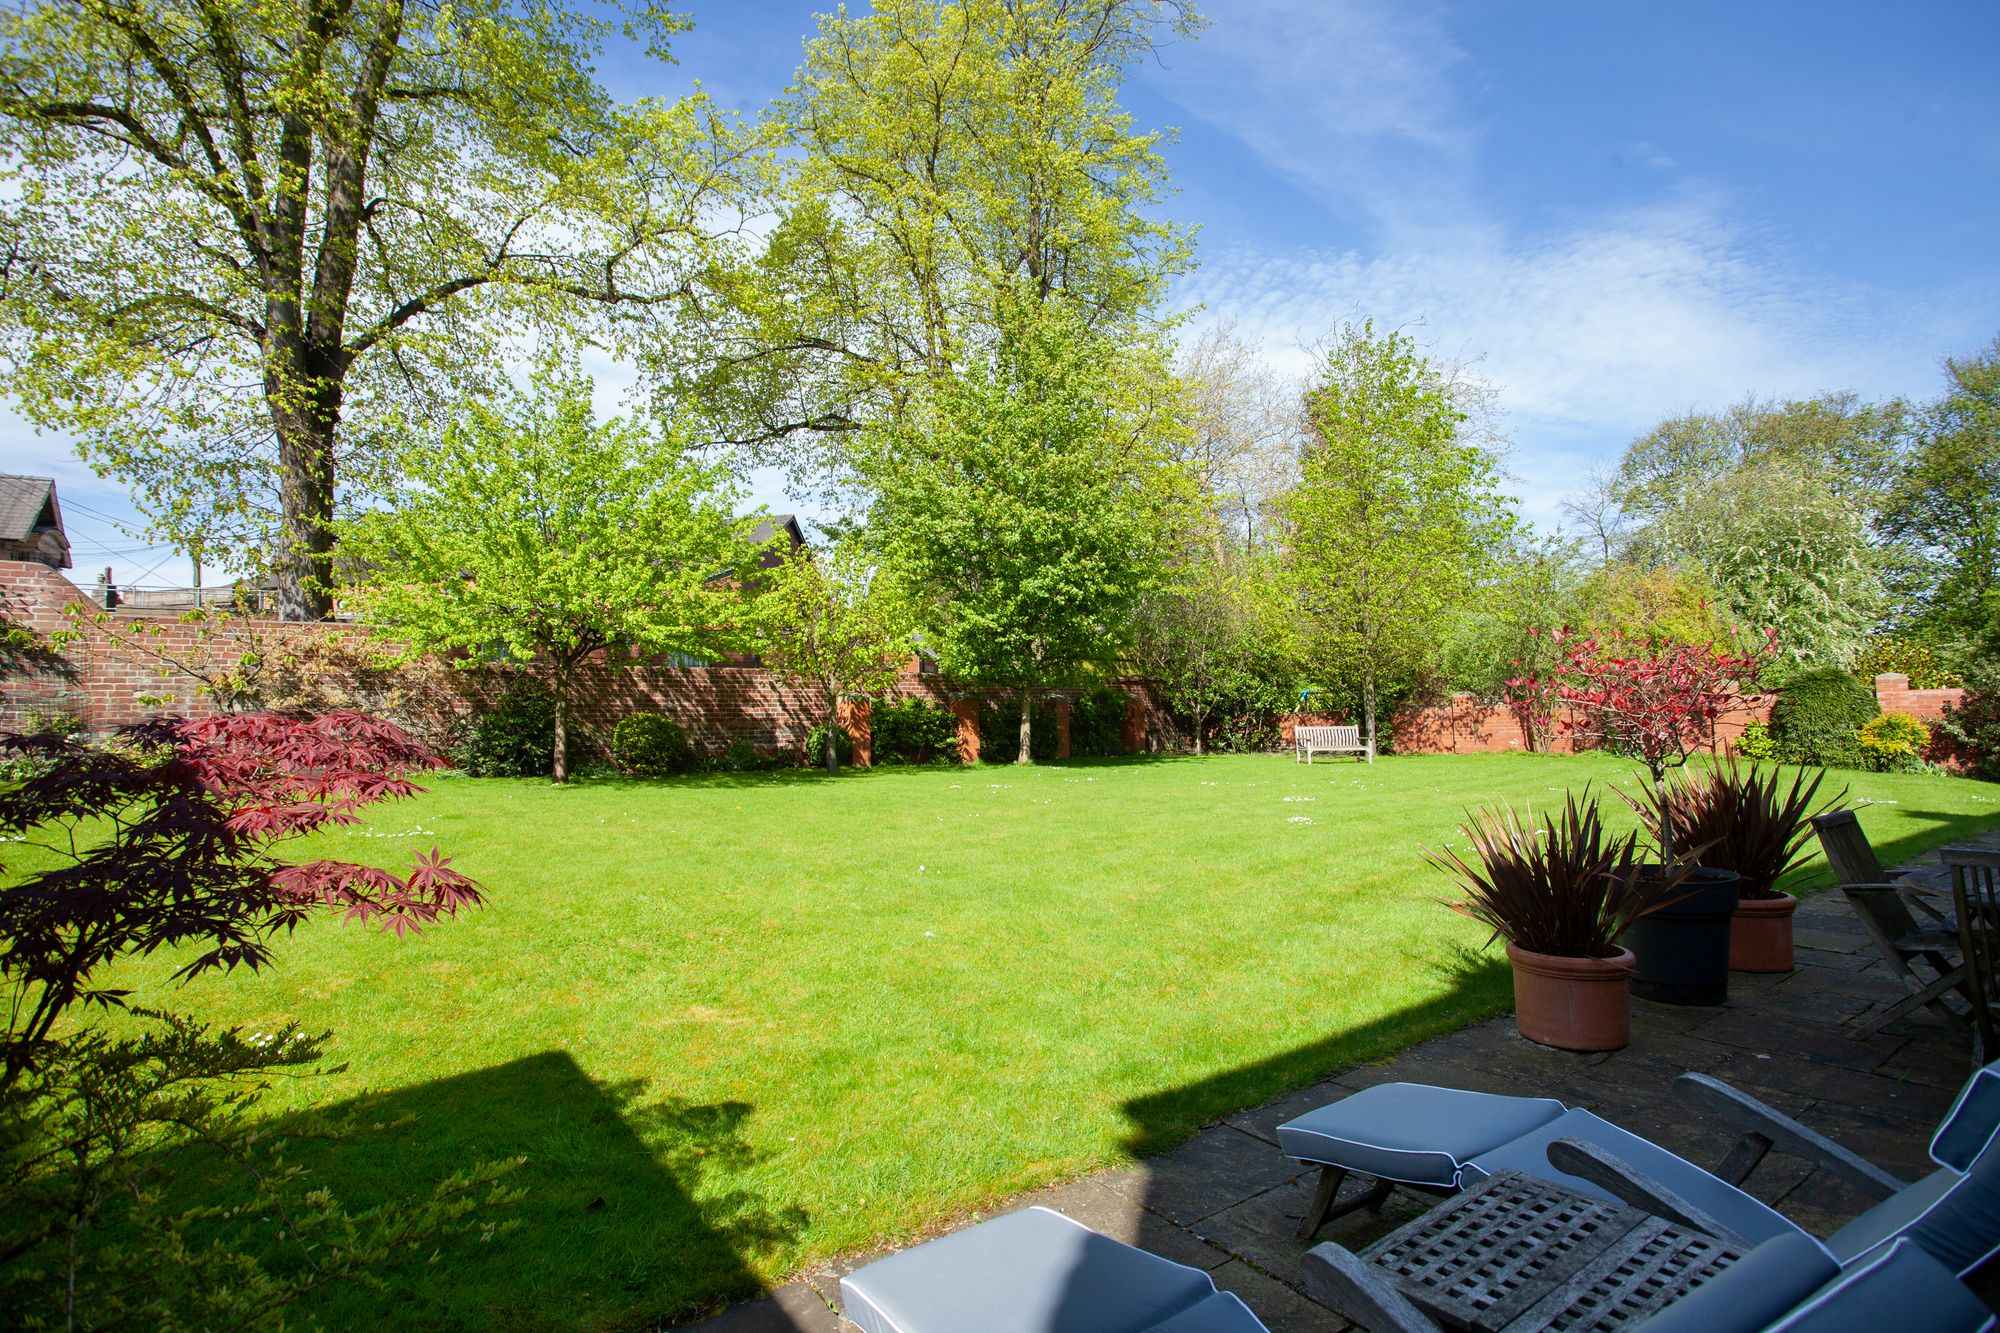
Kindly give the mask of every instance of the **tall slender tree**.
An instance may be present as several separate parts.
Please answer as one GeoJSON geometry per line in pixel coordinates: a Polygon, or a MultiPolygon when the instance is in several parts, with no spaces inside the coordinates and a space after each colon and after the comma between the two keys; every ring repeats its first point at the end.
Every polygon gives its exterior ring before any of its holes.
{"type": "Polygon", "coordinates": [[[1298,485],[1283,499],[1287,576],[1281,587],[1307,663],[1333,681],[1349,683],[1358,697],[1368,753],[1377,751],[1378,705],[1384,692],[1407,683],[1434,659],[1448,623],[1462,610],[1514,525],[1488,452],[1459,435],[1465,415],[1454,406],[1448,384],[1405,333],[1376,331],[1371,321],[1342,328],[1305,397],[1308,436],[1298,485]]]}
{"type": "Polygon", "coordinates": [[[1055,307],[1025,300],[1011,317],[990,364],[977,364],[932,394],[922,413],[880,432],[870,473],[879,482],[873,527],[891,573],[913,598],[923,646],[947,676],[1014,689],[1020,700],[1019,763],[1030,762],[1032,697],[1037,687],[1073,683],[1089,669],[1114,667],[1129,640],[1132,607],[1157,576],[1161,550],[1188,499],[1181,472],[1156,433],[1120,409],[1118,349],[1091,335],[1080,320],[1055,307]]]}

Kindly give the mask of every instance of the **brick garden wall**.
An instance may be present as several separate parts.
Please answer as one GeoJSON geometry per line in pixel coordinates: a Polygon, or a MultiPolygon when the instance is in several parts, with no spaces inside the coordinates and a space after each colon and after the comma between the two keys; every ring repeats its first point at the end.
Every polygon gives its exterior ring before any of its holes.
{"type": "MultiPolygon", "coordinates": [[[[810,729],[825,720],[822,696],[752,664],[692,668],[650,664],[619,668],[602,662],[586,668],[576,696],[577,724],[584,744],[603,744],[618,720],[640,710],[673,716],[699,744],[719,751],[740,737],[770,755],[797,755],[810,729]]],[[[0,679],[0,727],[18,727],[36,713],[68,712],[79,718],[88,731],[108,731],[161,713],[200,716],[215,712],[215,702],[198,692],[196,680],[134,653],[88,623],[79,638],[64,649],[65,668],[0,679]]],[[[56,571],[38,563],[0,561],[0,616],[45,635],[71,629],[65,606],[91,604],[87,596],[56,571]]],[[[962,686],[919,671],[914,661],[883,695],[888,702],[919,698],[950,708],[959,715],[960,753],[969,761],[978,758],[978,708],[981,700],[1007,697],[1006,691],[962,686]]],[[[227,658],[242,650],[217,633],[204,650],[196,626],[180,624],[176,618],[122,610],[113,614],[113,626],[128,632],[141,624],[152,630],[146,641],[183,660],[202,653],[227,658]]],[[[1131,695],[1123,738],[1132,752],[1157,747],[1172,722],[1142,680],[1121,680],[1116,684],[1131,695]]],[[[449,695],[437,702],[443,712],[468,718],[505,686],[505,671],[479,671],[455,675],[449,695]]],[[[293,636],[357,634],[356,626],[258,622],[255,632],[267,645],[293,636]]],[[[866,700],[841,706],[841,722],[856,743],[858,761],[869,762],[870,710],[866,700]]],[[[1056,692],[1061,754],[1067,754],[1069,694],[1056,692]]]]}
{"type": "MultiPolygon", "coordinates": [[[[817,694],[752,664],[689,668],[649,664],[626,668],[600,664],[588,669],[578,695],[577,718],[584,741],[602,743],[620,718],[642,710],[674,716],[700,744],[719,750],[741,737],[768,754],[798,754],[810,729],[824,719],[824,703],[817,694]]],[[[75,713],[92,732],[110,730],[162,712],[198,716],[215,710],[193,680],[135,655],[90,626],[63,653],[68,667],[0,680],[0,726],[16,727],[38,711],[75,713]],[[161,705],[141,702],[148,695],[165,699],[161,705]]],[[[1436,705],[1400,711],[1393,719],[1398,753],[1459,753],[1529,749],[1512,710],[1459,693],[1436,705]]],[[[64,608],[90,599],[58,572],[38,563],[0,560],[0,616],[45,634],[70,628],[64,608]]],[[[951,708],[959,717],[960,753],[969,763],[979,757],[977,711],[982,700],[1010,697],[1006,691],[964,686],[918,671],[914,661],[883,695],[887,702],[921,698],[951,708]]],[[[1174,719],[1143,680],[1127,678],[1114,683],[1132,697],[1122,738],[1128,753],[1172,747],[1181,739],[1174,719]]],[[[1958,689],[1912,690],[1904,675],[1877,675],[1874,686],[1882,708],[1934,721],[1964,694],[1958,689]]],[[[173,619],[120,610],[114,617],[121,628],[143,623],[156,628],[149,641],[182,658],[197,652],[198,629],[173,619]]],[[[471,673],[443,708],[469,716],[504,685],[504,673],[471,673]]],[[[857,760],[869,762],[870,710],[866,701],[843,705],[841,721],[857,744],[857,760]]],[[[288,624],[263,620],[256,630],[267,642],[293,636],[355,633],[354,626],[288,624]]],[[[1768,719],[1769,700],[1722,723],[1717,740],[1726,748],[1750,721],[1768,719]]],[[[1341,717],[1289,714],[1279,720],[1282,743],[1289,745],[1295,725],[1343,723],[1341,717]]],[[[1067,755],[1068,694],[1056,693],[1061,752],[1067,755]]],[[[1566,752],[1572,744],[1558,734],[1551,747],[1566,752]]]]}

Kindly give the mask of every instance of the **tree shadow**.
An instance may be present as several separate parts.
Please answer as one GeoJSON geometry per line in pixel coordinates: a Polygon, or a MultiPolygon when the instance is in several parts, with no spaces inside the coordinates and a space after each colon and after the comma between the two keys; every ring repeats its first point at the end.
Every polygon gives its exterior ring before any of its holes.
{"type": "Polygon", "coordinates": [[[778,1249],[809,1220],[803,1209],[767,1210],[756,1196],[732,1183],[757,1157],[742,1131],[754,1108],[740,1101],[707,1105],[647,1097],[644,1081],[601,1085],[589,1078],[565,1052],[550,1052],[358,1100],[270,1125],[273,1136],[299,1133],[285,1157],[352,1211],[421,1193],[456,1169],[486,1161],[525,1159],[505,1180],[525,1196],[487,1216],[510,1225],[489,1239],[460,1236],[378,1274],[382,1290],[349,1284],[315,1293],[293,1313],[328,1328],[624,1328],[638,1310],[647,1326],[698,1316],[762,1290],[744,1255],[778,1249]],[[328,1138],[316,1129],[323,1122],[352,1125],[350,1133],[328,1138]]]}

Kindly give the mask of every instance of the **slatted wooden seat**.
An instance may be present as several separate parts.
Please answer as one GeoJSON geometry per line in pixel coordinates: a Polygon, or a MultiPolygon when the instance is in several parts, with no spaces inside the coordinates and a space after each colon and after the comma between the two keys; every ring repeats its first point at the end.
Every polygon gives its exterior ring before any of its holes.
{"type": "Polygon", "coordinates": [[[1840,889],[1878,947],[1882,957],[1910,992],[1905,998],[1856,1026],[1850,1035],[1858,1037],[1874,1032],[1918,1007],[1927,1007],[1953,1028],[1963,1031],[1967,1025],[1957,1006],[1964,999],[1965,969],[1958,957],[1957,923],[1923,900],[1909,885],[1893,882],[1881,866],[1852,810],[1843,810],[1811,818],[1819,840],[1840,889]]]}
{"type": "Polygon", "coordinates": [[[1939,856],[1952,873],[1954,904],[1974,1028],[1974,1065],[1983,1064],[2000,1056],[2000,851],[1966,847],[1946,847],[1939,856]]]}
{"type": "Polygon", "coordinates": [[[1301,725],[1294,728],[1295,761],[1310,764],[1314,753],[1353,753],[1371,763],[1373,757],[1360,736],[1358,726],[1301,725]]]}

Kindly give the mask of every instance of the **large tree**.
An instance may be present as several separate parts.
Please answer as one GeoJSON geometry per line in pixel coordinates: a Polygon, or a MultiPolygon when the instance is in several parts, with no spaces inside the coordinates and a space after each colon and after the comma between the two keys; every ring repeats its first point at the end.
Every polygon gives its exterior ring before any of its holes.
{"type": "Polygon", "coordinates": [[[1978,354],[1945,360],[1948,385],[1945,395],[1916,414],[1915,438],[1884,507],[1881,523],[1885,535],[1908,546],[1916,558],[1893,582],[1902,600],[1900,615],[1911,627],[1957,646],[2000,631],[2000,337],[1978,354]]]}
{"type": "MultiPolygon", "coordinates": [[[[73,432],[89,462],[132,486],[161,536],[212,559],[248,555],[271,563],[287,618],[317,618],[328,610],[333,517],[346,495],[369,491],[388,443],[425,428],[439,395],[489,389],[502,341],[528,325],[573,324],[585,313],[679,304],[735,224],[739,143],[703,98],[618,105],[597,85],[590,61],[609,25],[548,0],[470,0],[443,7],[398,0],[50,0],[0,14],[0,321],[0,380],[37,423],[73,432]]],[[[657,46],[678,24],[640,6],[631,24],[657,46]]]]}
{"type": "Polygon", "coordinates": [[[1011,688],[1020,698],[1019,762],[1029,763],[1034,688],[1072,683],[1088,669],[1114,667],[1129,639],[1132,607],[1157,575],[1162,547],[1187,500],[1182,476],[1157,432],[1120,405],[1120,352],[1059,308],[1025,300],[1010,318],[989,364],[976,364],[932,393],[921,412],[879,433],[869,473],[879,481],[872,527],[891,573],[914,598],[924,648],[947,676],[1011,688]]]}
{"type": "Polygon", "coordinates": [[[1462,612],[1514,524],[1488,451],[1460,434],[1466,416],[1454,405],[1449,378],[1423,356],[1410,336],[1364,323],[1341,329],[1306,394],[1307,437],[1299,484],[1283,499],[1287,576],[1282,585],[1286,611],[1303,648],[1307,665],[1358,694],[1368,753],[1376,752],[1377,704],[1385,691],[1409,683],[1434,662],[1446,628],[1462,612]]]}
{"type": "Polygon", "coordinates": [[[681,442],[622,419],[594,421],[589,381],[550,364],[538,369],[532,393],[469,406],[436,442],[418,441],[401,458],[408,478],[388,506],[342,526],[343,550],[362,576],[348,598],[364,619],[417,650],[443,654],[468,667],[509,659],[544,671],[555,698],[554,781],[568,777],[568,738],[580,668],[595,657],[611,668],[634,664],[641,654],[707,654],[748,643],[746,600],[755,553],[747,537],[757,517],[733,518],[726,476],[692,457],[681,442]]]}
{"type": "Polygon", "coordinates": [[[1009,303],[1059,301],[1094,329],[1121,337],[1152,333],[1168,279],[1190,265],[1191,233],[1158,218],[1167,185],[1159,134],[1138,131],[1117,101],[1125,67],[1194,22],[1185,0],[882,0],[865,13],[824,15],[791,87],[773,112],[772,133],[791,147],[777,220],[764,253],[728,272],[729,298],[681,321],[652,364],[666,394],[707,403],[719,437],[754,445],[787,442],[783,457],[797,476],[836,477],[853,461],[849,445],[865,426],[902,418],[932,388],[988,356],[1009,303]]]}

